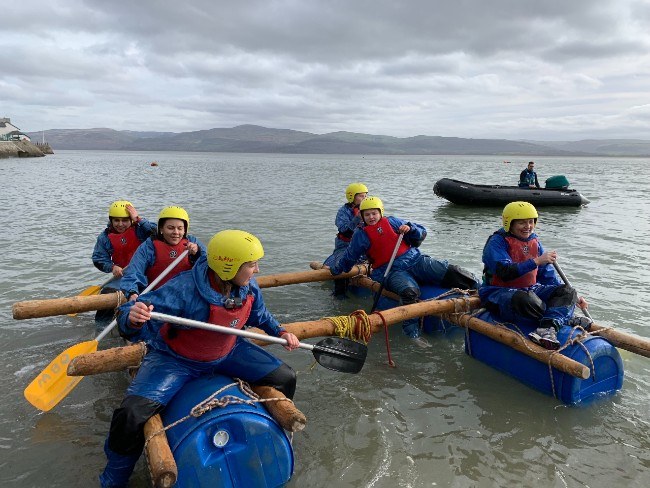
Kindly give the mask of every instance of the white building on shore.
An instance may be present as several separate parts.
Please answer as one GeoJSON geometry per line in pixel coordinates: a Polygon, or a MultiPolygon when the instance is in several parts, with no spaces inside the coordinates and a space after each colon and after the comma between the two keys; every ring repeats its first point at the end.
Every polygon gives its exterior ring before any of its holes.
{"type": "Polygon", "coordinates": [[[10,118],[3,117],[5,118],[0,118],[0,140],[13,141],[32,141],[27,135],[20,131],[20,129],[11,123],[10,118]]]}

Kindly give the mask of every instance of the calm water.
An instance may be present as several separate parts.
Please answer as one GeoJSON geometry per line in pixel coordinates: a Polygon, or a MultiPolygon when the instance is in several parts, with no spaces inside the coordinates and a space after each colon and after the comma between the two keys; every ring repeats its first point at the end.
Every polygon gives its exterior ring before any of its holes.
{"type": "MultiPolygon", "coordinates": [[[[163,205],[183,205],[191,216],[191,231],[206,243],[217,230],[240,227],[259,236],[265,246],[262,274],[306,270],[310,261],[324,259],[331,251],[335,229],[333,221],[347,183],[360,180],[383,199],[388,213],[424,224],[431,230],[422,250],[480,273],[480,253],[486,239],[500,224],[500,209],[458,208],[432,195],[434,181],[445,176],[485,183],[515,183],[526,161],[505,165],[500,157],[259,155],[61,151],[45,158],[0,160],[0,208],[5,209],[4,231],[0,235],[0,344],[1,381],[5,385],[0,414],[0,486],[93,486],[104,463],[102,447],[113,409],[119,404],[128,381],[123,373],[88,377],[51,413],[39,413],[23,399],[23,389],[60,351],[97,334],[91,314],[18,321],[11,318],[11,304],[23,300],[72,296],[85,287],[103,281],[104,275],[92,267],[90,257],[97,234],[104,228],[108,204],[117,199],[130,199],[144,217],[155,219],[163,205]]],[[[434,348],[424,351],[414,348],[393,329],[392,346],[397,369],[387,368],[382,337],[373,338],[367,363],[360,375],[341,375],[318,367],[310,370],[312,356],[302,351],[288,353],[274,345],[274,351],[300,372],[296,403],[308,418],[308,427],[294,437],[296,467],[291,487],[393,487],[542,486],[561,487],[650,486],[650,359],[623,352],[626,376],[622,392],[588,405],[567,407],[464,355],[461,330],[431,336],[434,348]]],[[[645,159],[583,159],[535,158],[540,179],[563,173],[592,203],[584,209],[541,209],[538,231],[546,248],[558,250],[565,271],[589,302],[596,321],[649,337],[647,288],[650,281],[650,161],[645,159]]],[[[363,300],[334,301],[326,284],[309,284],[265,290],[268,307],[284,323],[344,314],[371,304],[363,300]]],[[[140,463],[133,478],[133,486],[149,486],[145,466],[140,463]]],[[[121,345],[117,338],[106,338],[100,347],[121,345]]]]}

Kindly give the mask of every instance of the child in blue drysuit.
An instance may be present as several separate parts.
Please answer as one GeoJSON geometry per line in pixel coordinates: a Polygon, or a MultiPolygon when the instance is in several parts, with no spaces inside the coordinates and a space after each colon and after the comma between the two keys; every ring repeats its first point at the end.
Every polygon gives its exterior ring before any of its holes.
{"type": "MultiPolygon", "coordinates": [[[[416,223],[408,222],[392,216],[386,218],[382,201],[378,197],[368,196],[361,202],[360,209],[364,225],[355,231],[349,246],[341,257],[330,266],[331,273],[335,275],[349,271],[361,255],[366,255],[372,266],[371,279],[382,282],[391,256],[397,245],[399,233],[405,235],[397,250],[395,259],[384,284],[386,289],[397,293],[404,305],[417,302],[420,296],[420,284],[429,284],[452,288],[473,289],[479,287],[475,277],[467,271],[446,261],[435,259],[420,252],[418,247],[428,234],[424,227],[416,223]]],[[[428,341],[421,337],[418,318],[403,321],[403,332],[417,344],[422,347],[430,347],[428,341]]]]}
{"type": "MultiPolygon", "coordinates": [[[[528,336],[533,340],[547,349],[558,349],[560,345],[557,339],[557,332],[562,325],[567,325],[573,314],[576,303],[582,308],[586,308],[587,304],[583,297],[578,298],[576,291],[568,285],[563,284],[555,272],[553,264],[557,259],[557,251],[545,251],[535,231],[538,215],[534,206],[527,202],[510,202],[504,209],[502,216],[503,227],[489,237],[484,247],[482,258],[484,265],[484,282],[479,291],[480,299],[487,309],[498,314],[502,320],[515,322],[522,319],[532,319],[539,322],[539,327],[528,336]]],[[[580,325],[587,329],[591,322],[584,318],[577,318],[569,325],[580,325]]]]}

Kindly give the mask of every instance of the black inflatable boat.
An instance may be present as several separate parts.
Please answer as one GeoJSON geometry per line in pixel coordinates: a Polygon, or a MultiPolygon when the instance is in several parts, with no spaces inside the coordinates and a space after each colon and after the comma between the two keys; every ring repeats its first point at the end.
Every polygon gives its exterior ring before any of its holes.
{"type": "Polygon", "coordinates": [[[504,206],[513,201],[525,201],[537,206],[580,206],[588,204],[590,201],[576,190],[561,188],[536,188],[532,189],[515,186],[489,185],[478,185],[448,178],[444,178],[437,181],[432,189],[437,196],[446,199],[455,204],[481,206],[504,206]]]}

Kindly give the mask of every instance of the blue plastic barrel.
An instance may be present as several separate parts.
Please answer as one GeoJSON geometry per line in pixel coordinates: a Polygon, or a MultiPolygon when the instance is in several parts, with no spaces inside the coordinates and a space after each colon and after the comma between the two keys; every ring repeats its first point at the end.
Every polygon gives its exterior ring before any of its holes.
{"type": "MultiPolygon", "coordinates": [[[[496,341],[470,329],[465,338],[465,349],[467,354],[543,393],[551,395],[555,394],[559,400],[566,404],[572,404],[588,401],[617,391],[622,388],[624,373],[623,363],[618,350],[604,338],[593,336],[582,341],[585,349],[576,343],[562,350],[562,354],[590,368],[591,372],[590,378],[583,380],[562,372],[552,369],[553,381],[551,381],[548,364],[536,360],[506,345],[496,341]]],[[[572,331],[572,327],[563,327],[558,334],[558,339],[563,345],[572,331]]],[[[511,326],[512,330],[526,334],[533,330],[533,326],[522,324],[517,329],[511,326]]],[[[487,322],[496,323],[494,317],[487,311],[476,317],[487,322]]]]}
{"type": "MultiPolygon", "coordinates": [[[[295,466],[292,447],[286,434],[259,402],[252,405],[234,404],[215,408],[196,418],[192,417],[166,431],[168,440],[178,468],[177,488],[198,487],[229,487],[263,488],[284,486],[291,477],[295,466]]],[[[163,425],[168,425],[187,415],[193,407],[226,385],[233,383],[233,379],[222,376],[209,376],[191,381],[180,390],[162,413],[163,425]]],[[[219,396],[231,395],[244,399],[250,399],[235,385],[222,392],[219,396]]]]}

